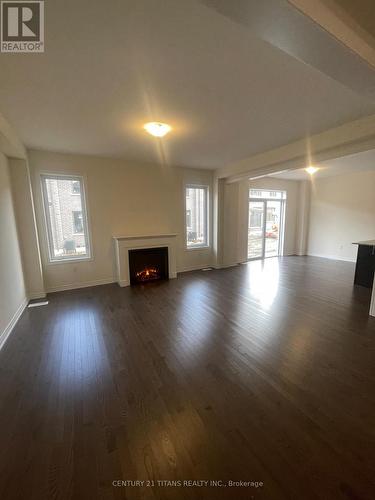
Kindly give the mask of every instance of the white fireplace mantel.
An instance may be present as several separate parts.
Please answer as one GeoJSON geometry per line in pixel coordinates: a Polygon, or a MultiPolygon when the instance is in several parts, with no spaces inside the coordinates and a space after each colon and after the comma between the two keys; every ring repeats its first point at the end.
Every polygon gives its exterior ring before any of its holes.
{"type": "Polygon", "coordinates": [[[117,236],[113,236],[114,244],[117,281],[121,287],[130,286],[129,265],[129,250],[147,248],[153,248],[168,247],[169,278],[177,278],[176,247],[176,238],[177,234],[173,233],[168,234],[138,235],[117,236]]]}

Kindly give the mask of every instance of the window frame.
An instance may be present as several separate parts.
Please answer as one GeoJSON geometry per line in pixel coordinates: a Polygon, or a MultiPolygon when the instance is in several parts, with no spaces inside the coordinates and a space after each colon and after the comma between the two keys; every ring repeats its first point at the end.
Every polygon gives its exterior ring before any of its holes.
{"type": "Polygon", "coordinates": [[[46,249],[46,253],[48,257],[48,265],[60,264],[93,260],[93,253],[91,241],[92,241],[89,220],[89,210],[86,192],[86,184],[84,176],[75,174],[55,173],[42,172],[40,175],[42,198],[42,209],[44,216],[44,237],[46,249]],[[50,222],[50,214],[49,210],[47,188],[46,183],[46,179],[51,179],[73,181],[79,181],[81,189],[80,193],[84,232],[80,234],[86,235],[86,254],[74,256],[70,255],[66,257],[59,258],[54,255],[54,250],[52,230],[50,222]]]}
{"type": "Polygon", "coordinates": [[[205,184],[195,184],[191,183],[189,184],[185,184],[184,195],[184,232],[185,250],[190,251],[206,249],[210,248],[210,204],[209,200],[210,192],[209,185],[205,184]],[[188,246],[187,235],[187,223],[186,219],[187,207],[186,202],[188,189],[204,189],[206,194],[205,199],[205,225],[206,231],[205,238],[205,242],[201,244],[192,246],[188,246]]]}

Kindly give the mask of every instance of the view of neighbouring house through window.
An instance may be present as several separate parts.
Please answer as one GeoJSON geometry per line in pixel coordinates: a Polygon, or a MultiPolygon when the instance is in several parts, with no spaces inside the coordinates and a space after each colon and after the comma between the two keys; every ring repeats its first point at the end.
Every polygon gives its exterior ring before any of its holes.
{"type": "Polygon", "coordinates": [[[50,259],[51,261],[86,258],[90,257],[90,253],[87,225],[86,209],[84,196],[83,181],[81,177],[53,176],[42,175],[43,196],[47,226],[47,230],[50,259]]]}
{"type": "Polygon", "coordinates": [[[83,227],[83,216],[82,211],[73,211],[73,230],[74,234],[80,234],[84,232],[83,227]]]}
{"type": "Polygon", "coordinates": [[[80,181],[72,181],[71,186],[72,184],[72,194],[80,194],[81,191],[80,186],[80,181]]]}

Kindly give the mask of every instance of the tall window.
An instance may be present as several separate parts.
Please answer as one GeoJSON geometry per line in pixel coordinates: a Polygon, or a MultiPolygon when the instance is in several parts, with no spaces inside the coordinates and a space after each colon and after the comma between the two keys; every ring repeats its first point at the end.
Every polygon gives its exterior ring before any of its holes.
{"type": "Polygon", "coordinates": [[[88,232],[86,204],[83,181],[81,177],[74,176],[54,175],[42,175],[42,185],[44,206],[46,223],[50,261],[78,260],[90,258],[91,252],[88,232]]]}
{"type": "Polygon", "coordinates": [[[186,203],[185,213],[186,225],[186,240],[187,248],[196,248],[208,246],[208,186],[187,186],[185,194],[186,203]]]}

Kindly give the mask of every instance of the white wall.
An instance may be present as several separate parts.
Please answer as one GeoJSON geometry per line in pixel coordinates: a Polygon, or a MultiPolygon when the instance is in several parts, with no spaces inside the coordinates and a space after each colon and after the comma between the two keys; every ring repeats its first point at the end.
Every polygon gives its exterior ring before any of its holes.
{"type": "Polygon", "coordinates": [[[16,159],[8,159],[16,219],[23,265],[24,277],[28,299],[34,299],[44,297],[45,293],[40,254],[38,237],[35,218],[35,213],[31,190],[28,165],[26,160],[16,159]]]}
{"type": "MultiPolygon", "coordinates": [[[[169,167],[150,164],[140,164],[111,159],[36,151],[29,151],[29,161],[34,197],[38,230],[40,236],[43,274],[47,291],[115,280],[112,235],[178,233],[177,265],[178,271],[204,267],[212,264],[212,249],[185,250],[184,227],[184,185],[190,183],[207,184],[212,195],[212,171],[169,167]],[[85,176],[94,260],[80,262],[49,264],[48,260],[40,182],[41,172],[56,172],[77,174],[85,176]]],[[[210,239],[212,243],[212,233],[210,239]]]]}
{"type": "Polygon", "coordinates": [[[356,261],[357,247],[351,243],[360,240],[375,239],[375,171],[365,171],[324,178],[317,178],[312,186],[308,246],[308,254],[336,259],[352,261],[356,261]]]}
{"type": "Polygon", "coordinates": [[[303,180],[299,182],[298,210],[297,218],[296,235],[295,251],[296,255],[306,255],[307,253],[308,238],[309,224],[310,208],[311,198],[311,184],[310,180],[303,180]]]}
{"type": "Polygon", "coordinates": [[[296,252],[296,247],[297,227],[299,208],[300,182],[298,181],[278,179],[276,178],[266,177],[250,181],[250,187],[256,189],[265,189],[286,191],[287,195],[286,205],[285,222],[284,245],[284,255],[294,255],[296,252]]]}
{"type": "Polygon", "coordinates": [[[239,182],[224,184],[224,192],[222,201],[223,211],[222,251],[222,266],[230,266],[247,260],[247,222],[248,200],[248,180],[239,182]]]}
{"type": "Polygon", "coordinates": [[[10,180],[8,162],[6,157],[0,152],[0,346],[10,331],[23,308],[26,302],[26,297],[21,258],[16,225],[10,180]]]}

